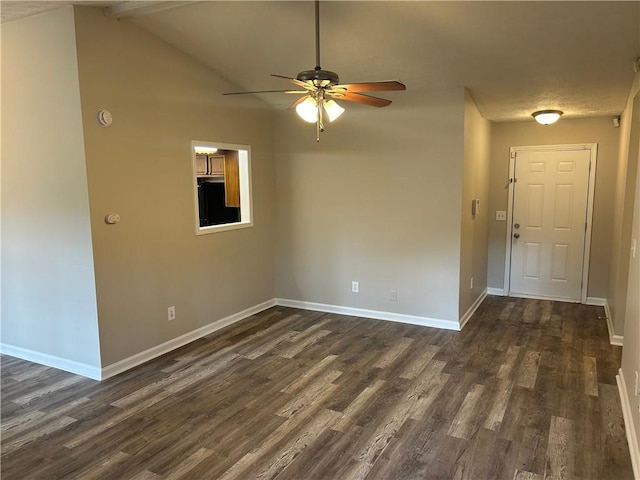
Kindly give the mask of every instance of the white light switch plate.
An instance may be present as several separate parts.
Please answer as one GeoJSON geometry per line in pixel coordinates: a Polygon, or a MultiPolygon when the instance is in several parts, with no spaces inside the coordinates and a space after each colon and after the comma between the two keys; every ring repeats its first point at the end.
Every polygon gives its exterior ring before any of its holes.
{"type": "Polygon", "coordinates": [[[507,212],[505,211],[496,211],[496,220],[499,221],[506,221],[507,217],[507,212]]]}

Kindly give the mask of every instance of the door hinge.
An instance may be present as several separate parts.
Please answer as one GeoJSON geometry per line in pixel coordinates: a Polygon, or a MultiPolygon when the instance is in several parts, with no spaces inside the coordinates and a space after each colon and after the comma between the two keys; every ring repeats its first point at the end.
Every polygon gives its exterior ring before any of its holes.
{"type": "Polygon", "coordinates": [[[510,154],[510,158],[515,159],[517,154],[517,152],[516,151],[512,151],[510,154]]]}

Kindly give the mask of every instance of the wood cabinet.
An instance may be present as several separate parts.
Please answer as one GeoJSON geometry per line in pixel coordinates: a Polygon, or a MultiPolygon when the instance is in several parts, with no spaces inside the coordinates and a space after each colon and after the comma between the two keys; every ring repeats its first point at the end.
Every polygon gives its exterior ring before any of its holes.
{"type": "Polygon", "coordinates": [[[225,156],[214,156],[208,155],[209,162],[210,174],[213,175],[225,175],[225,156]]]}
{"type": "Polygon", "coordinates": [[[225,203],[227,207],[240,207],[240,189],[239,166],[239,152],[234,150],[224,151],[224,155],[210,155],[202,154],[196,155],[196,176],[201,178],[212,177],[223,178],[225,186],[225,203]]]}
{"type": "Polygon", "coordinates": [[[196,174],[197,176],[206,175],[207,173],[207,166],[208,162],[207,155],[196,155],[196,174]]]}
{"type": "Polygon", "coordinates": [[[239,152],[232,150],[227,152],[224,158],[224,180],[225,184],[226,206],[229,207],[240,207],[240,190],[239,167],[239,152]]]}
{"type": "Polygon", "coordinates": [[[223,176],[225,172],[225,156],[217,155],[216,156],[201,154],[196,156],[196,175],[201,176],[223,176]]]}

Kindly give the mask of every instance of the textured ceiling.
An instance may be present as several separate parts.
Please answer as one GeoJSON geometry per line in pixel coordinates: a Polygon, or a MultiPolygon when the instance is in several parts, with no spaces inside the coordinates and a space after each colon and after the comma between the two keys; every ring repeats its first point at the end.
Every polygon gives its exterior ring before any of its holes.
{"type": "MultiPolygon", "coordinates": [[[[576,1],[564,2],[550,1],[446,2],[424,1],[322,1],[321,6],[321,56],[323,68],[337,72],[343,82],[354,82],[399,79],[411,90],[431,90],[462,86],[469,89],[484,117],[496,121],[530,119],[530,113],[538,109],[557,108],[563,110],[566,117],[613,116],[622,112],[633,78],[633,61],[640,56],[640,1],[576,1]]],[[[124,20],[137,24],[208,66],[243,90],[256,90],[286,88],[282,81],[269,77],[270,72],[291,76],[315,66],[313,3],[308,1],[258,2],[232,1],[199,1],[185,6],[124,20]]],[[[279,109],[290,104],[290,97],[279,94],[261,94],[260,98],[279,109]]],[[[401,92],[382,95],[392,99],[401,92]]],[[[22,3],[61,3],[57,2],[17,2],[22,3]]]]}

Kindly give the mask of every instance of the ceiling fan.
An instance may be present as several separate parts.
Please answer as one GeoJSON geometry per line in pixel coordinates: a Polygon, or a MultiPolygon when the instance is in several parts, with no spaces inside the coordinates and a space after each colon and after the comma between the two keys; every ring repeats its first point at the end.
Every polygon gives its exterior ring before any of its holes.
{"type": "Polygon", "coordinates": [[[281,93],[302,95],[288,109],[294,109],[302,119],[310,123],[316,123],[316,140],[320,141],[320,133],[324,131],[324,122],[325,116],[331,122],[340,116],[345,110],[333,99],[365,104],[376,107],[385,107],[393,102],[389,100],[361,93],[364,92],[395,91],[406,90],[405,85],[398,81],[388,81],[340,84],[338,73],[321,69],[320,62],[319,5],[319,0],[315,0],[315,28],[316,68],[301,72],[295,78],[274,74],[270,76],[281,78],[289,81],[302,89],[296,90],[271,90],[225,93],[222,95],[252,94],[261,93],[281,93]]]}

